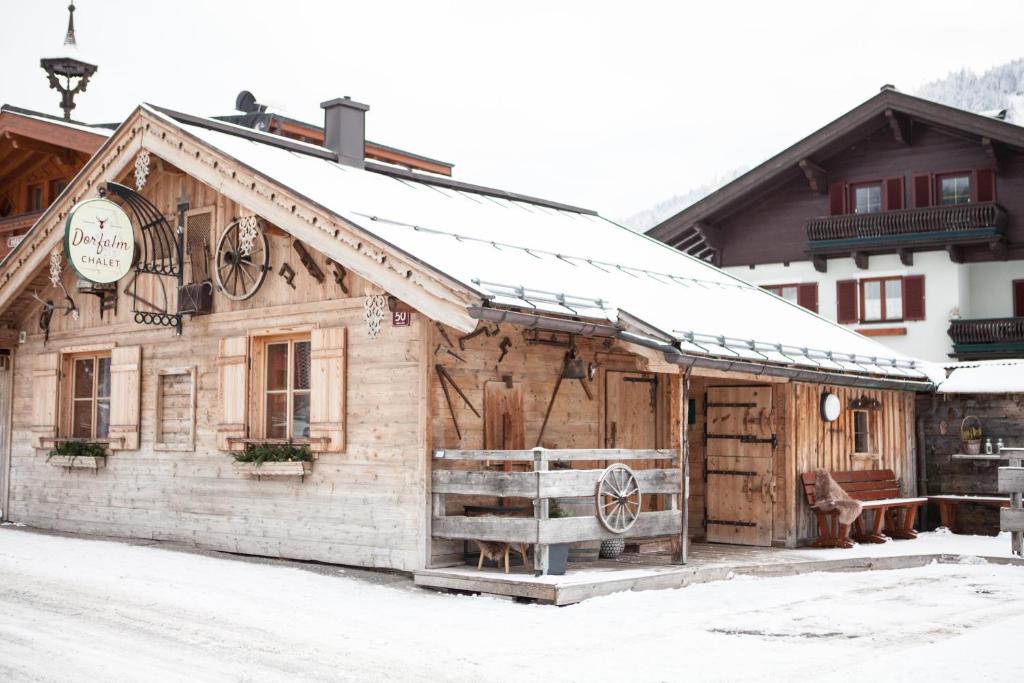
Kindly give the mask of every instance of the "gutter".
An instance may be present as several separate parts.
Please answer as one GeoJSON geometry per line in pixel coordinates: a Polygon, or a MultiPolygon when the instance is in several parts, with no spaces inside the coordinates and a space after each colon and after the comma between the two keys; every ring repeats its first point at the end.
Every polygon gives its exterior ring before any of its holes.
{"type": "Polygon", "coordinates": [[[532,329],[539,329],[588,336],[599,336],[610,337],[663,352],[667,362],[678,365],[690,372],[694,368],[704,368],[724,371],[741,372],[757,376],[780,377],[792,380],[868,389],[883,389],[922,392],[931,391],[935,386],[928,380],[895,379],[854,375],[747,361],[730,360],[683,353],[671,343],[632,333],[610,323],[595,323],[480,306],[473,306],[468,309],[470,316],[476,319],[499,323],[503,322],[532,329]]]}

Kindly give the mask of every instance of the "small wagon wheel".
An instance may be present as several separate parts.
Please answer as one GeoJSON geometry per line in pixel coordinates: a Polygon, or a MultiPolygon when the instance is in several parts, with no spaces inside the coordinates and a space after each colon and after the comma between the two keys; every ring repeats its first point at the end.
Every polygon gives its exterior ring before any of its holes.
{"type": "Polygon", "coordinates": [[[248,299],[256,293],[263,283],[269,270],[269,251],[267,237],[260,226],[253,226],[254,218],[244,219],[233,221],[224,229],[218,241],[214,273],[218,290],[228,298],[237,301],[248,299]],[[246,228],[250,229],[250,234],[246,235],[246,228]]]}
{"type": "Polygon", "coordinates": [[[605,469],[598,481],[595,495],[598,519],[608,531],[621,534],[632,528],[640,514],[642,499],[639,483],[633,471],[626,465],[620,463],[612,465],[605,469]]]}

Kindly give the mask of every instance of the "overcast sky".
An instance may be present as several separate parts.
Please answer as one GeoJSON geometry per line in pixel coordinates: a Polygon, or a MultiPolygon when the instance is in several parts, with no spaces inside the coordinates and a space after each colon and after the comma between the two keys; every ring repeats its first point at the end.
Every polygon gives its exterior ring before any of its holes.
{"type": "MultiPolygon", "coordinates": [[[[74,114],[89,122],[121,120],[142,100],[198,114],[229,113],[239,90],[245,89],[305,120],[322,122],[321,101],[345,94],[368,104],[367,133],[370,139],[455,163],[455,177],[597,209],[611,218],[623,217],[743,165],[759,162],[874,94],[886,82],[907,91],[962,67],[979,70],[1023,56],[1024,2],[906,1],[860,2],[603,2],[494,2],[242,0],[78,0],[76,25],[80,47],[100,67],[74,114]]],[[[4,0],[7,18],[0,43],[0,101],[57,114],[59,95],[49,90],[37,60],[59,49],[63,39],[67,0],[4,0]]]]}

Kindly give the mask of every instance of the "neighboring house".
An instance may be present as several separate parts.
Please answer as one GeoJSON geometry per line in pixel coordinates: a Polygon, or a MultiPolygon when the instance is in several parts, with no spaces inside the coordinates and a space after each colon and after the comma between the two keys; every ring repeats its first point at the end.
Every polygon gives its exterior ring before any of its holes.
{"type": "Polygon", "coordinates": [[[112,133],[111,129],[68,121],[52,116],[7,105],[0,108],[0,260],[20,241],[42,213],[61,193],[69,181],[108,137],[112,133]]]}
{"type": "Polygon", "coordinates": [[[534,545],[531,562],[544,573],[552,544],[627,538],[668,540],[682,560],[690,537],[743,544],[794,546],[818,534],[797,475],[817,469],[894,469],[907,496],[917,491],[913,394],[933,386],[918,363],[715,268],[582,209],[366,159],[364,105],[340,98],[325,103],[323,146],[212,119],[140,106],[126,119],[0,266],[0,501],[4,518],[41,528],[185,542],[235,552],[413,571],[463,562],[464,541],[479,539],[534,545]],[[63,246],[68,216],[102,193],[128,210],[139,252],[130,270],[110,285],[73,273],[63,246]],[[548,517],[551,499],[584,498],[580,517],[548,517]],[[291,462],[234,462],[255,449],[287,449],[291,462]],[[836,395],[835,423],[821,418],[822,393],[836,395]],[[312,459],[304,463],[295,447],[309,448],[312,459]]]}
{"type": "Polygon", "coordinates": [[[1024,127],[913,97],[886,86],[879,94],[649,231],[649,235],[690,254],[708,261],[908,355],[933,360],[1024,356],[1024,127]]]}

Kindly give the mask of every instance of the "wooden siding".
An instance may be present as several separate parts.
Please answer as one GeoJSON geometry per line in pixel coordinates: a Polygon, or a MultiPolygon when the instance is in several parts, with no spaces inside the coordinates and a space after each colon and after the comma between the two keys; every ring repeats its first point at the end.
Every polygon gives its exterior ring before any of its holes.
{"type": "MultiPolygon", "coordinates": [[[[807,260],[807,239],[805,225],[808,218],[830,215],[828,196],[811,190],[800,168],[795,168],[779,185],[741,203],[736,211],[712,221],[721,228],[723,248],[721,266],[733,266],[802,261],[807,260]]],[[[911,206],[911,182],[914,175],[991,167],[991,161],[979,143],[915,123],[912,145],[905,145],[895,142],[889,129],[881,129],[866,139],[819,163],[827,169],[830,181],[853,182],[899,176],[904,177],[905,205],[911,206]]],[[[997,191],[996,200],[1009,214],[1006,232],[1009,241],[1018,245],[1011,248],[1010,258],[1024,258],[1024,156],[1005,149],[996,176],[997,191]]],[[[984,247],[967,247],[965,251],[965,260],[991,260],[991,253],[984,247]]]]}

